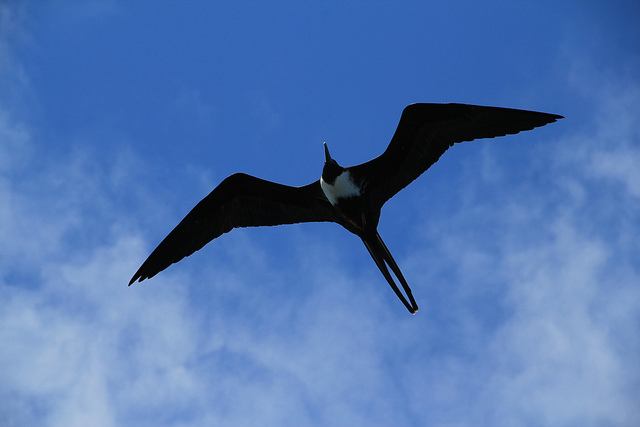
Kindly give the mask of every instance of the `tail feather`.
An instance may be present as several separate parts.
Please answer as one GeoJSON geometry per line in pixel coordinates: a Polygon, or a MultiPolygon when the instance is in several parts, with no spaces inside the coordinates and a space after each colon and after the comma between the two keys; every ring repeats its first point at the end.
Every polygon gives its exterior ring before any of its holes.
{"type": "Polygon", "coordinates": [[[369,239],[362,237],[363,242],[376,264],[395,293],[411,314],[415,314],[418,310],[418,307],[413,297],[412,292],[393,257],[377,232],[374,237],[369,239]],[[400,282],[410,302],[409,303],[396,284],[387,267],[388,264],[400,282]]]}

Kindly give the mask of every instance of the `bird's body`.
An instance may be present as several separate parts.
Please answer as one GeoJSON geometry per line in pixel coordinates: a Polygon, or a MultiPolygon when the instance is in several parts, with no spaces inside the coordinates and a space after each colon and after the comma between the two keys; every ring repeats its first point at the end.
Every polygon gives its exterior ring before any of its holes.
{"type": "Polygon", "coordinates": [[[361,195],[361,189],[356,184],[348,171],[345,171],[336,177],[334,183],[327,183],[321,176],[320,181],[321,188],[331,204],[336,206],[338,199],[357,197],[361,195]]]}
{"type": "Polygon", "coordinates": [[[382,206],[386,201],[428,169],[454,143],[517,133],[553,122],[563,117],[557,115],[514,109],[457,104],[411,104],[404,110],[398,127],[388,147],[382,155],[368,162],[348,168],[341,167],[331,158],[325,143],[325,163],[320,180],[301,187],[292,187],[267,181],[241,173],[233,174],[227,178],[196,206],[157,247],[134,275],[129,284],[149,278],[176,262],[202,248],[205,244],[236,227],[265,226],[306,222],[335,222],[360,237],[379,268],[396,294],[411,313],[419,310],[407,283],[377,231],[382,206]],[[404,289],[407,299],[400,291],[386,267],[391,269],[404,289]]]}

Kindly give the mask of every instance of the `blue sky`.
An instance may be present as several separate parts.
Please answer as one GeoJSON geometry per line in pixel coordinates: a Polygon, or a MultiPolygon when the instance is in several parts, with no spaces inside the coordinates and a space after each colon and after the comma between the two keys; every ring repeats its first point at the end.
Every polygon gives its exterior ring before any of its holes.
{"type": "Polygon", "coordinates": [[[7,426],[401,425],[460,426],[633,426],[640,417],[640,216],[640,12],[636,2],[239,2],[131,2],[107,1],[0,2],[0,379],[0,425],[7,426]],[[127,283],[146,256],[200,199],[231,173],[240,171],[290,185],[304,185],[320,177],[325,140],[341,165],[359,164],[383,152],[405,107],[412,102],[459,102],[537,110],[564,115],[564,120],[526,134],[454,146],[428,172],[384,206],[379,230],[413,289],[420,311],[412,317],[395,297],[358,239],[334,224],[316,224],[235,230],[152,279],[128,288],[127,283]]]}

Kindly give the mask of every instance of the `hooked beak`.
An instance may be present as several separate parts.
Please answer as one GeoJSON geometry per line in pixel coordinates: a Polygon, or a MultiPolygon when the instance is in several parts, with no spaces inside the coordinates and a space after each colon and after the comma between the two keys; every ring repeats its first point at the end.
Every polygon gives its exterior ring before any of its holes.
{"type": "Polygon", "coordinates": [[[328,162],[332,159],[331,158],[326,142],[324,142],[323,145],[324,145],[325,155],[325,161],[328,162]]]}

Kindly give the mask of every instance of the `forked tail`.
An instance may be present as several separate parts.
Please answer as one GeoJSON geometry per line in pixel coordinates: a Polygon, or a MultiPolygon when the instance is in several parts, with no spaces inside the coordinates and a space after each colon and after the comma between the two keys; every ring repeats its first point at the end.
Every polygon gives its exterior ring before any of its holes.
{"type": "Polygon", "coordinates": [[[418,310],[418,307],[413,297],[411,290],[398,266],[376,230],[375,236],[362,237],[363,242],[385,278],[392,288],[395,293],[412,315],[418,310]],[[400,282],[410,302],[409,303],[394,281],[387,267],[387,264],[400,282]]]}

